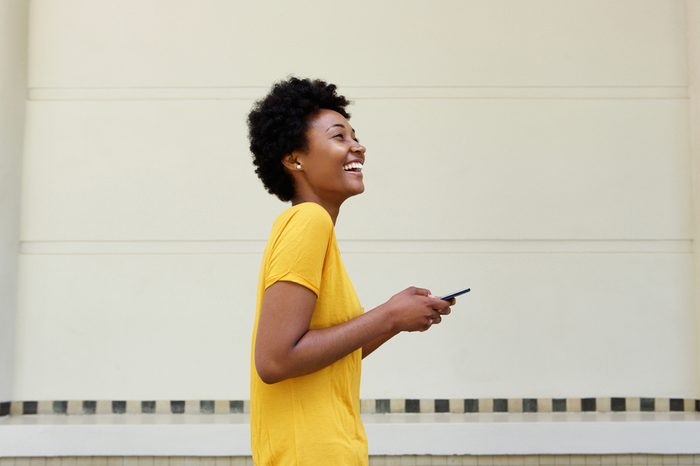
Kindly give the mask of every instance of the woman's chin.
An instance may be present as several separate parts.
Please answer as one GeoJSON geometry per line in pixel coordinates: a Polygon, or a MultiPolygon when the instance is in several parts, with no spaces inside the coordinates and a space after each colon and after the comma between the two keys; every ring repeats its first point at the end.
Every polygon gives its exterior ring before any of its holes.
{"type": "Polygon", "coordinates": [[[355,196],[361,194],[365,191],[365,187],[364,184],[362,184],[353,192],[352,196],[355,196]]]}

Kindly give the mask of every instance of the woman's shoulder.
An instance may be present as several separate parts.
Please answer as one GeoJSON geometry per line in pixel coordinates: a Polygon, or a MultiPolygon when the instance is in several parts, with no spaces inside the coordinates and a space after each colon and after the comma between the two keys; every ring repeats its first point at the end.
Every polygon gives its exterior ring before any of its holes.
{"type": "Polygon", "coordinates": [[[304,229],[309,228],[329,230],[333,230],[333,223],[329,213],[319,204],[312,202],[305,202],[293,206],[287,209],[280,214],[275,222],[275,229],[285,229],[291,226],[297,226],[304,229]]]}
{"type": "Polygon", "coordinates": [[[280,214],[280,218],[290,218],[314,220],[324,223],[330,223],[332,226],[332,220],[329,213],[321,205],[314,202],[303,202],[289,208],[280,214]]]}

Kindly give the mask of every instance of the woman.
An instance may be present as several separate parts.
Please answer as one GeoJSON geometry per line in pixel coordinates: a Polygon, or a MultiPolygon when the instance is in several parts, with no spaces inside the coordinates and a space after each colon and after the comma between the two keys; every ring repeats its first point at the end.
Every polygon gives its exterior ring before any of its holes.
{"type": "Polygon", "coordinates": [[[269,192],[293,204],[275,220],[263,257],[259,279],[251,361],[251,439],[255,465],[368,465],[367,442],[360,416],[359,397],[361,359],[401,331],[423,331],[440,322],[455,300],[448,302],[431,295],[428,289],[411,287],[395,295],[385,303],[367,312],[363,311],[341,259],[333,229],[345,199],[364,192],[363,175],[366,148],[359,143],[345,110],[348,100],[336,93],[336,86],[317,80],[291,78],[274,85],[269,94],[255,105],[248,118],[250,145],[258,175],[269,192]]]}

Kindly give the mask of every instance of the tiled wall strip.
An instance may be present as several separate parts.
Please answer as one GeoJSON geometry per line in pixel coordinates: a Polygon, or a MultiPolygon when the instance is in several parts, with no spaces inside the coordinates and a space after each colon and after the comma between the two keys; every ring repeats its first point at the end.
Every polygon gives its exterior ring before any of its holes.
{"type": "MultiPolygon", "coordinates": [[[[687,412],[700,411],[700,400],[675,398],[613,397],[611,398],[554,398],[538,399],[534,398],[454,399],[370,399],[361,401],[361,409],[363,413],[522,413],[577,412],[687,412]]],[[[0,402],[0,416],[15,415],[54,414],[58,415],[95,414],[221,414],[249,413],[249,400],[160,400],[156,401],[112,400],[91,401],[87,400],[58,400],[56,401],[24,401],[0,402]]]]}
{"type": "MultiPolygon", "coordinates": [[[[582,465],[653,466],[663,466],[700,464],[700,455],[668,455],[635,454],[631,455],[551,455],[479,456],[462,455],[440,456],[418,455],[384,456],[369,456],[369,466],[409,465],[416,466],[477,466],[481,465],[496,466],[528,465],[537,466],[582,465]]],[[[254,466],[251,457],[147,457],[129,456],[127,457],[46,457],[0,458],[0,466],[84,466],[105,465],[134,466],[200,466],[254,466]]]]}
{"type": "MultiPolygon", "coordinates": [[[[478,466],[482,465],[495,466],[529,465],[536,466],[582,465],[653,466],[691,465],[700,463],[700,455],[687,454],[681,455],[664,455],[642,454],[619,455],[550,455],[480,456],[462,455],[439,456],[423,455],[369,456],[369,466],[409,465],[416,466],[478,466]]],[[[118,457],[102,457],[44,457],[0,458],[0,466],[93,466],[97,465],[142,466],[212,466],[253,466],[252,457],[141,457],[136,456],[118,457]]]]}

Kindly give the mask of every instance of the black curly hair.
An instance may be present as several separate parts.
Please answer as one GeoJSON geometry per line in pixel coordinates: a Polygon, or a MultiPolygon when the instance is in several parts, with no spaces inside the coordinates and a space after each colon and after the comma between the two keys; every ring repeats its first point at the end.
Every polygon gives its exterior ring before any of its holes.
{"type": "Polygon", "coordinates": [[[306,137],[309,118],[322,109],[329,109],[335,111],[349,119],[350,115],[344,108],[350,103],[345,97],[336,93],[336,86],[319,79],[314,80],[292,77],[286,80],[275,83],[267,96],[256,102],[248,116],[249,141],[256,173],[263,183],[268,192],[275,195],[285,203],[294,197],[294,182],[292,177],[282,166],[282,157],[296,150],[306,150],[308,143],[306,137]]]}

